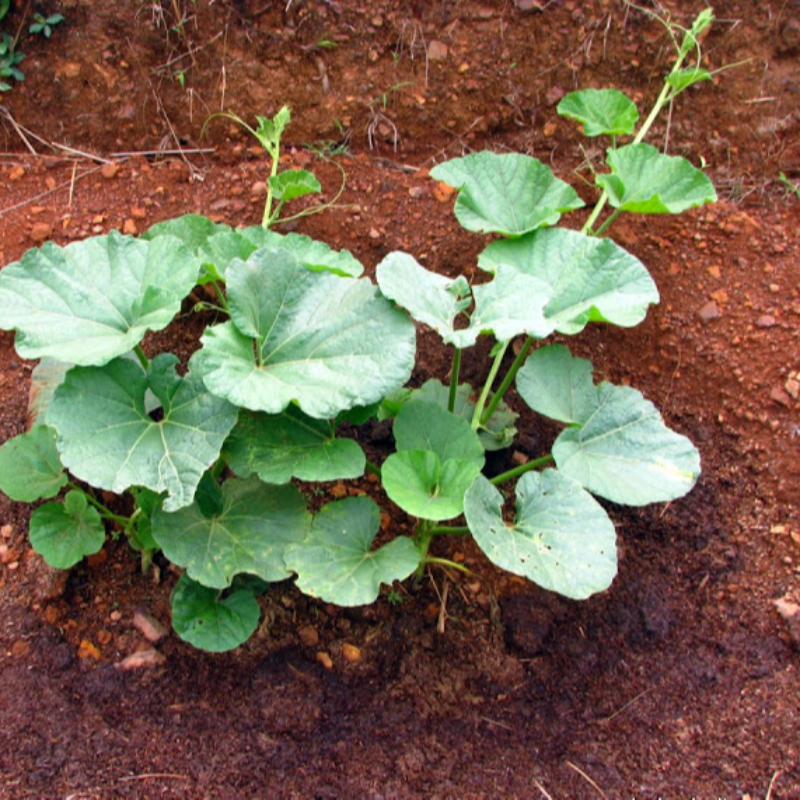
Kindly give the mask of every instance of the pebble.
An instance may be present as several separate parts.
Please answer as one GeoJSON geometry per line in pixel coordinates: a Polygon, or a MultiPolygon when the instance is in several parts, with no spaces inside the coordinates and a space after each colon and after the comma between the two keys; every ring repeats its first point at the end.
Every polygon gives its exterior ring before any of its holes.
{"type": "Polygon", "coordinates": [[[313,648],[319,644],[319,634],[316,628],[312,625],[305,625],[298,630],[298,636],[303,644],[308,647],[313,648]]]}
{"type": "Polygon", "coordinates": [[[765,329],[773,327],[777,324],[776,318],[772,315],[768,314],[764,314],[759,317],[755,323],[757,327],[765,329]]]}
{"type": "Polygon", "coordinates": [[[37,222],[32,225],[31,230],[29,235],[31,240],[36,243],[39,244],[43,243],[51,237],[53,229],[51,224],[43,222],[37,222]]]}
{"type": "Polygon", "coordinates": [[[116,668],[125,671],[146,668],[152,668],[163,664],[166,660],[165,656],[154,648],[149,648],[131,654],[115,665],[116,668]]]}
{"type": "Polygon", "coordinates": [[[437,40],[432,40],[428,46],[428,57],[430,61],[442,61],[446,60],[449,52],[447,45],[442,42],[437,40]]]}
{"type": "Polygon", "coordinates": [[[523,14],[544,10],[539,0],[514,0],[514,6],[523,14]]]}
{"type": "Polygon", "coordinates": [[[155,643],[164,638],[167,634],[167,630],[164,625],[151,614],[144,610],[138,610],[134,613],[133,620],[133,625],[150,643],[155,643]]]}
{"type": "Polygon", "coordinates": [[[316,654],[316,660],[324,667],[329,670],[333,668],[333,662],[331,657],[326,651],[321,651],[316,654]]]}
{"type": "Polygon", "coordinates": [[[108,163],[103,166],[100,171],[101,176],[106,179],[113,179],[119,173],[120,169],[120,165],[116,163],[108,163]]]}
{"type": "Polygon", "coordinates": [[[342,655],[345,660],[350,663],[359,663],[362,659],[362,652],[360,648],[349,643],[344,643],[342,646],[342,655]]]}
{"type": "Polygon", "coordinates": [[[699,310],[698,315],[703,323],[707,323],[720,318],[721,314],[717,302],[711,301],[707,303],[699,310]]]}
{"type": "Polygon", "coordinates": [[[800,605],[790,601],[785,596],[773,602],[775,606],[782,618],[786,621],[793,644],[796,649],[800,650],[800,605]]]}

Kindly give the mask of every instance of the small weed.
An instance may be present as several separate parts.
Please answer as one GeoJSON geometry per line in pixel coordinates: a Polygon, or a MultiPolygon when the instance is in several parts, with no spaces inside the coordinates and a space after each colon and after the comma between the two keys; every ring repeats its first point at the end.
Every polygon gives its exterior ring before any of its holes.
{"type": "Polygon", "coordinates": [[[794,194],[800,200],[800,183],[796,184],[789,180],[785,173],[780,172],[779,177],[780,182],[787,188],[785,190],[787,195],[794,194]]]}
{"type": "Polygon", "coordinates": [[[394,607],[401,605],[404,601],[403,596],[397,591],[391,588],[386,595],[386,599],[389,604],[394,607]]]}
{"type": "Polygon", "coordinates": [[[38,13],[34,13],[34,21],[29,27],[29,33],[33,35],[40,34],[47,38],[51,38],[53,32],[53,28],[63,22],[65,18],[62,14],[58,13],[53,14],[47,17],[38,13]]]}

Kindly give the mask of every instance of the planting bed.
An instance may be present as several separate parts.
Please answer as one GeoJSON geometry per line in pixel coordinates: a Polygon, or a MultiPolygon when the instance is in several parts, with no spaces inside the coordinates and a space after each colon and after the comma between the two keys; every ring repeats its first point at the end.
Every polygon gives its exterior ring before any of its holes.
{"type": "MultiPolygon", "coordinates": [[[[593,325],[572,342],[605,379],[639,388],[700,449],[704,474],[687,498],[633,510],[606,504],[617,527],[621,569],[610,590],[583,602],[565,600],[497,570],[463,537],[435,542],[436,554],[468,565],[468,577],[434,567],[422,582],[407,581],[369,608],[341,609],[303,597],[290,583],[273,585],[262,602],[262,624],[254,637],[233,653],[209,656],[170,634],[151,644],[142,616],[169,625],[169,595],[179,576],[162,562],[145,574],[125,542],[109,539],[101,553],[62,575],[46,568],[27,543],[28,509],[0,497],[0,798],[411,798],[800,797],[800,608],[800,523],[800,245],[800,198],[778,179],[800,183],[800,2],[713,2],[719,19],[704,43],[707,69],[745,62],[684,93],[649,139],[707,168],[721,201],[677,216],[624,217],[610,233],[649,268],[662,296],[643,324],[630,330],[593,325]]],[[[581,147],[597,148],[554,110],[561,96],[576,88],[614,86],[649,106],[673,55],[664,27],[636,8],[611,0],[385,2],[180,2],[107,4],[67,0],[52,7],[67,17],[48,40],[20,40],[26,79],[0,98],[0,264],[8,264],[48,238],[60,244],[113,229],[136,234],[165,219],[193,211],[236,226],[260,223],[267,166],[254,141],[225,119],[205,120],[224,107],[249,120],[289,104],[293,111],[283,165],[314,170],[328,200],[335,194],[343,167],[348,181],[337,207],[283,226],[353,252],[370,273],[387,252],[404,249],[437,273],[481,279],[474,266],[484,238],[462,234],[452,214],[453,194],[426,174],[438,162],[483,148],[528,152],[594,200],[581,147]]],[[[10,332],[0,335],[0,440],[24,430],[32,366],[17,356],[10,332]]],[[[188,306],[176,333],[149,335],[144,351],[171,348],[183,356],[208,321],[188,306]]],[[[446,372],[436,335],[420,327],[414,385],[446,372]]],[[[555,432],[523,416],[518,450],[536,454],[555,432]]],[[[387,426],[375,425],[361,444],[380,462],[390,441],[387,426]]],[[[668,2],[661,9],[687,25],[704,4],[668,2]]],[[[366,477],[351,487],[329,484],[320,502],[348,491],[379,492],[366,477]]],[[[480,383],[485,363],[466,351],[462,379],[480,383]]],[[[408,518],[392,505],[383,528],[407,532],[408,518]]],[[[25,9],[19,6],[2,23],[15,31],[25,9]]],[[[566,224],[579,229],[586,212],[572,212],[566,224]]],[[[511,454],[496,456],[499,470],[511,464],[511,454]]]]}

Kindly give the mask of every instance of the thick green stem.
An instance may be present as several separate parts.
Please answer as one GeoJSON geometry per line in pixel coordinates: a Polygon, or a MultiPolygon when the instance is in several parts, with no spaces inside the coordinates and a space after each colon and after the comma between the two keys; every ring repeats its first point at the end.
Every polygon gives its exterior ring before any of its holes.
{"type": "Polygon", "coordinates": [[[366,459],[365,469],[380,478],[382,473],[381,472],[381,468],[372,462],[366,459]]]}
{"type": "Polygon", "coordinates": [[[229,309],[226,296],[221,287],[218,281],[213,281],[211,284],[220,304],[221,309],[226,313],[229,313],[229,309]]]}
{"type": "Polygon", "coordinates": [[[486,381],[474,411],[472,422],[472,429],[477,430],[480,426],[485,405],[492,386],[499,370],[507,348],[510,342],[506,341],[498,344],[498,350],[486,381]]]}
{"type": "Polygon", "coordinates": [[[470,533],[470,530],[468,526],[435,526],[429,531],[432,536],[443,535],[465,535],[470,533]]]}
{"type": "Polygon", "coordinates": [[[480,424],[484,426],[486,425],[508,389],[511,385],[517,373],[523,364],[529,353],[534,343],[534,339],[528,336],[508,372],[481,416],[480,424]]]}
{"type": "Polygon", "coordinates": [[[149,368],[149,360],[139,344],[137,344],[133,349],[141,365],[145,371],[149,368]]]}
{"type": "MultiPolygon", "coordinates": [[[[262,227],[267,229],[273,221],[272,214],[273,192],[269,179],[267,185],[267,196],[264,213],[262,220],[262,227]]],[[[268,152],[271,159],[270,179],[274,177],[278,174],[280,151],[280,146],[277,142],[273,148],[268,148],[268,152]]]]}
{"type": "Polygon", "coordinates": [[[421,555],[420,561],[415,573],[417,578],[422,578],[428,557],[428,552],[431,541],[434,535],[433,531],[435,527],[431,521],[421,520],[414,536],[414,541],[421,555]]]}
{"type": "Polygon", "coordinates": [[[594,236],[598,237],[602,236],[605,232],[623,211],[619,207],[610,214],[599,228],[594,232],[594,236]]]}
{"type": "Polygon", "coordinates": [[[124,529],[131,523],[131,518],[118,515],[112,512],[103,504],[72,481],[68,481],[67,485],[71,490],[79,492],[85,496],[87,501],[98,510],[103,518],[120,524],[124,529]]]}
{"type": "Polygon", "coordinates": [[[528,462],[498,475],[489,480],[494,485],[499,485],[517,477],[527,472],[549,464],[554,462],[553,456],[549,455],[528,462]]]}
{"type": "Polygon", "coordinates": [[[451,370],[451,378],[448,402],[448,411],[454,413],[458,385],[461,361],[461,356],[462,352],[460,348],[454,346],[453,360],[451,370]]]}

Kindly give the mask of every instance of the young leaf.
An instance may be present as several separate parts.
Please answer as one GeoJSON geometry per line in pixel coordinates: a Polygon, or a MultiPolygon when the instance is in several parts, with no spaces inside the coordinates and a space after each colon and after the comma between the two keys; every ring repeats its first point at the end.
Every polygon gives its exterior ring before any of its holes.
{"type": "Polygon", "coordinates": [[[545,470],[541,473],[528,472],[518,481],[516,489],[516,518],[512,524],[503,520],[503,495],[485,478],[479,475],[465,495],[465,514],[468,525],[477,543],[493,563],[508,571],[528,578],[544,588],[574,599],[584,599],[609,587],[617,571],[616,547],[614,527],[603,508],[575,481],[554,470],[545,470]]]}
{"type": "Polygon", "coordinates": [[[67,569],[77,563],[85,556],[97,553],[103,546],[105,539],[105,533],[99,513],[89,505],[84,494],[78,491],[71,491],[65,496],[64,503],[53,502],[45,503],[34,511],[30,521],[29,536],[33,549],[41,555],[50,566],[57,569],[67,569]]]}
{"type": "MultiPolygon", "coordinates": [[[[644,319],[648,306],[658,302],[658,293],[654,282],[642,263],[609,239],[600,239],[569,230],[560,228],[542,230],[516,240],[500,240],[489,245],[480,255],[478,265],[487,271],[496,272],[503,264],[545,282],[549,288],[543,316],[561,334],[578,334],[589,322],[603,321],[625,327],[634,326],[644,319]]],[[[528,303],[528,297],[516,297],[517,303],[528,303]]]]}
{"type": "Polygon", "coordinates": [[[704,69],[697,67],[689,67],[669,74],[665,77],[665,81],[674,89],[676,94],[697,83],[712,79],[711,73],[704,69]]]}
{"type": "Polygon", "coordinates": [[[321,186],[314,174],[306,170],[286,170],[268,179],[275,198],[279,200],[288,201],[302,197],[309,194],[321,192],[321,186]]]}
{"type": "Polygon", "coordinates": [[[239,477],[248,477],[255,473],[263,482],[280,484],[288,482],[292,477],[308,481],[326,481],[357,478],[363,474],[366,462],[364,454],[357,442],[347,438],[335,439],[333,427],[328,421],[310,418],[292,405],[279,415],[270,415],[241,411],[237,424],[223,447],[223,455],[231,468],[239,477]]]}
{"type": "Polygon", "coordinates": [[[7,441],[0,448],[0,489],[14,501],[30,503],[39,499],[54,497],[68,482],[56,448],[56,433],[54,429],[43,425],[39,425],[7,441]]]}
{"type": "Polygon", "coordinates": [[[538,350],[530,356],[517,375],[517,390],[533,410],[571,424],[555,441],[552,453],[559,470],[577,481],[591,492],[618,503],[640,506],[653,502],[665,502],[684,495],[692,488],[700,472],[699,454],[687,438],[667,428],[656,408],[636,390],[604,383],[593,387],[586,360],[573,358],[566,347],[555,345],[538,350]]]}
{"type": "Polygon", "coordinates": [[[466,312],[472,302],[469,284],[464,276],[451,279],[425,269],[411,256],[402,252],[393,252],[386,256],[376,267],[376,279],[383,294],[407,310],[414,319],[434,329],[446,343],[462,348],[473,346],[480,330],[456,329],[456,321],[462,313],[466,312]]]}
{"type": "Polygon", "coordinates": [[[0,275],[0,329],[17,329],[16,349],[23,358],[49,357],[81,365],[101,365],[128,351],[140,342],[148,330],[161,330],[167,326],[180,309],[180,303],[195,285],[201,265],[190,251],[173,237],[163,236],[149,242],[112,232],[107,236],[100,236],[72,243],[63,248],[48,242],[41,249],[28,251],[20,261],[6,267],[0,275]]]}
{"type": "Polygon", "coordinates": [[[415,335],[414,326],[404,313],[390,304],[367,279],[344,278],[324,272],[311,272],[286,252],[263,249],[256,251],[247,262],[234,261],[227,271],[229,307],[233,321],[208,329],[202,338],[203,350],[198,354],[205,384],[211,392],[247,409],[278,414],[294,401],[309,416],[320,419],[335,417],[339,412],[357,405],[370,405],[404,383],[410,375],[415,356],[415,335]]]}
{"type": "MultiPolygon", "coordinates": [[[[238,234],[254,245],[253,250],[264,247],[281,250],[291,254],[302,264],[312,271],[328,271],[341,276],[359,277],[364,271],[363,265],[347,250],[334,250],[326,244],[308,236],[295,233],[281,234],[259,225],[240,229],[238,234]]],[[[244,261],[249,257],[250,253],[240,256],[244,261]]]]}
{"type": "MultiPolygon", "coordinates": [[[[484,427],[479,429],[478,435],[485,451],[492,451],[506,448],[512,443],[517,431],[515,423],[519,415],[508,407],[505,402],[501,401],[484,427]]],[[[444,408],[448,408],[449,396],[449,388],[436,379],[430,379],[418,389],[411,392],[408,399],[414,399],[430,401],[444,408]]],[[[470,384],[458,384],[453,413],[470,422],[474,416],[475,404],[473,388],[470,384]]]]}
{"type": "Polygon", "coordinates": [[[286,549],[286,567],[297,574],[297,586],[306,594],[340,606],[358,606],[371,603],[378,597],[381,585],[405,579],[418,567],[422,556],[412,540],[404,536],[398,536],[376,550],[371,549],[380,524],[380,509],[369,497],[353,497],[325,505],[315,518],[311,531],[304,541],[289,545],[286,549]]]}
{"type": "Polygon", "coordinates": [[[159,493],[166,490],[165,510],[175,510],[191,503],[197,486],[205,470],[217,460],[224,440],[236,422],[237,408],[207,392],[193,367],[194,357],[190,362],[190,372],[182,379],[173,372],[178,359],[169,353],[153,358],[149,377],[134,360],[119,358],[102,367],[74,367],[56,390],[46,420],[58,431],[58,445],[64,465],[76,476],[94,486],[119,493],[132,486],[143,486],[159,493]],[[163,419],[156,421],[149,415],[145,402],[148,388],[156,395],[163,409],[163,419]]]}
{"type": "Polygon", "coordinates": [[[601,135],[631,135],[639,118],[639,113],[634,103],[620,91],[613,89],[586,89],[567,94],[558,104],[557,111],[560,115],[575,119],[583,125],[585,135],[592,138],[601,135]]]}
{"type": "Polygon", "coordinates": [[[481,463],[463,458],[453,458],[443,461],[431,450],[404,450],[390,455],[383,463],[381,473],[383,487],[388,497],[407,513],[422,519],[437,521],[452,519],[459,516],[464,511],[464,494],[481,471],[481,463]]]}
{"type": "Polygon", "coordinates": [[[607,161],[612,173],[597,174],[596,183],[608,193],[609,201],[612,206],[628,212],[650,214],[670,213],[677,214],[690,208],[718,200],[716,192],[709,178],[684,158],[665,155],[651,145],[638,143],[607,151],[607,161]]]}
{"type": "Polygon", "coordinates": [[[562,213],[582,207],[584,203],[570,185],[557,179],[549,168],[537,159],[518,153],[500,154],[484,151],[438,164],[429,174],[436,180],[442,181],[459,190],[454,212],[462,226],[468,230],[481,233],[495,232],[510,236],[519,236],[541,227],[556,224],[562,213]]]}
{"type": "Polygon", "coordinates": [[[220,589],[227,588],[237,573],[252,573],[271,583],[290,577],[284,562],[286,544],[303,539],[309,528],[310,520],[302,495],[293,484],[267,485],[255,478],[227,480],[222,487],[222,508],[218,513],[207,516],[198,502],[173,513],[157,510],[153,517],[153,537],[169,560],[186,569],[190,577],[205,586],[220,589]]]}
{"type": "Polygon", "coordinates": [[[477,435],[466,420],[435,403],[415,399],[402,407],[394,422],[393,431],[398,451],[409,450],[425,450],[435,453],[443,463],[450,459],[465,459],[477,463],[479,470],[484,464],[484,450],[477,435]]]}
{"type": "Polygon", "coordinates": [[[171,594],[173,628],[180,638],[196,647],[211,652],[223,652],[233,649],[248,640],[257,628],[260,616],[260,608],[252,592],[246,589],[235,590],[223,598],[219,591],[201,585],[183,574],[171,594]]]}

